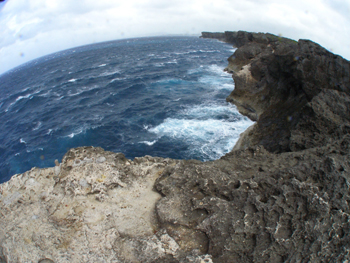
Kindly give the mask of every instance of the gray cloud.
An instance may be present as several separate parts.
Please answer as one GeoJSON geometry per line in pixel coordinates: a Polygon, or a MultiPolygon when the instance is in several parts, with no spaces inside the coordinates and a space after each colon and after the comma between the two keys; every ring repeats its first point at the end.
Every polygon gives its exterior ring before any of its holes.
{"type": "Polygon", "coordinates": [[[322,0],[318,1],[308,0],[281,1],[273,0],[176,0],[172,1],[156,0],[131,0],[127,1],[93,0],[72,1],[68,0],[9,0],[0,10],[0,54],[0,73],[33,59],[50,53],[80,45],[116,39],[125,38],[171,34],[192,34],[199,35],[201,31],[243,30],[269,32],[296,39],[303,38],[309,38],[345,57],[350,59],[350,35],[349,0],[322,0]]]}

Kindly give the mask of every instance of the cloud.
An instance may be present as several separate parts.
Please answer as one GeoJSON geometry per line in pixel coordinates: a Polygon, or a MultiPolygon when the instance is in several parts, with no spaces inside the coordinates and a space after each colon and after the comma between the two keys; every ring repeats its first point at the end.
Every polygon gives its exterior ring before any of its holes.
{"type": "Polygon", "coordinates": [[[350,0],[301,0],[287,1],[267,0],[176,0],[172,1],[156,0],[130,0],[126,1],[94,0],[81,0],[77,1],[63,0],[8,0],[0,5],[0,55],[0,74],[23,63],[38,57],[61,50],[81,45],[123,38],[175,34],[189,34],[200,35],[200,31],[211,31],[242,30],[268,32],[278,34],[295,39],[308,38],[349,59],[350,55],[350,0]]]}

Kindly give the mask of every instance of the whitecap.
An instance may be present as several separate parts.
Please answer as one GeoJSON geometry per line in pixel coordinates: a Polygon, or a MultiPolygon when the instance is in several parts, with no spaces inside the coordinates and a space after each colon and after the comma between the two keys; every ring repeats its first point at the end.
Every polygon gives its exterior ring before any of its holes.
{"type": "Polygon", "coordinates": [[[78,129],[80,130],[75,131],[65,137],[67,137],[72,138],[77,135],[83,132],[85,130],[82,128],[78,129]]]}
{"type": "Polygon", "coordinates": [[[227,77],[231,77],[231,75],[227,74],[222,67],[217,65],[218,64],[214,64],[209,66],[208,65],[207,69],[209,72],[214,73],[219,76],[225,77],[225,76],[227,77]]]}
{"type": "Polygon", "coordinates": [[[227,122],[222,120],[210,119],[205,120],[187,119],[179,119],[167,118],[164,122],[157,126],[153,128],[149,129],[150,132],[155,133],[161,136],[165,135],[174,138],[183,139],[187,139],[193,141],[197,140],[202,141],[208,140],[213,136],[230,136],[235,129],[235,126],[233,122],[227,122]]]}
{"type": "Polygon", "coordinates": [[[79,88],[75,90],[77,92],[73,93],[72,94],[72,90],[69,90],[67,95],[71,97],[71,96],[75,96],[87,91],[89,91],[97,88],[99,87],[95,85],[93,86],[86,86],[79,88]]]}
{"type": "Polygon", "coordinates": [[[36,126],[32,129],[33,131],[37,130],[42,126],[42,122],[38,121],[36,124],[36,126]]]}
{"type": "Polygon", "coordinates": [[[108,64],[102,64],[97,67],[103,67],[107,65],[108,64]]]}
{"type": "Polygon", "coordinates": [[[232,82],[231,78],[226,80],[226,79],[219,76],[201,76],[198,81],[207,85],[207,86],[204,87],[212,88],[214,87],[217,89],[228,89],[230,88],[232,90],[234,86],[234,85],[232,82]],[[230,81],[230,83],[227,83],[227,81],[230,81]]]}
{"type": "Polygon", "coordinates": [[[202,104],[200,105],[193,106],[191,107],[186,109],[181,112],[180,113],[185,116],[197,119],[208,118],[216,118],[221,115],[238,116],[240,115],[235,105],[227,104],[218,105],[216,104],[202,104]]]}
{"type": "Polygon", "coordinates": [[[127,78],[116,78],[112,79],[109,83],[112,83],[119,80],[123,80],[127,78]]]}
{"type": "Polygon", "coordinates": [[[51,94],[51,90],[48,90],[46,93],[40,94],[37,96],[44,97],[49,97],[51,94]]]}
{"type": "Polygon", "coordinates": [[[199,73],[203,71],[204,66],[202,65],[201,64],[199,68],[197,68],[188,70],[187,72],[189,75],[199,73]]]}
{"type": "Polygon", "coordinates": [[[143,143],[149,146],[151,146],[157,142],[157,140],[153,140],[155,141],[142,141],[138,143],[143,143]]]}
{"type": "Polygon", "coordinates": [[[22,138],[20,138],[20,143],[27,144],[27,142],[22,138]]]}
{"type": "Polygon", "coordinates": [[[218,50],[199,50],[199,52],[206,53],[211,53],[218,52],[218,50]]]}
{"type": "Polygon", "coordinates": [[[99,77],[106,76],[114,75],[115,74],[120,72],[120,70],[113,70],[115,71],[110,71],[104,72],[99,75],[99,77]]]}
{"type": "Polygon", "coordinates": [[[178,64],[177,59],[173,59],[173,60],[165,62],[167,64],[177,64],[177,62],[178,64]]]}
{"type": "Polygon", "coordinates": [[[219,158],[231,150],[239,139],[240,134],[254,123],[247,118],[242,116],[242,119],[233,122],[224,120],[213,119],[213,118],[201,120],[196,119],[178,118],[167,118],[163,123],[148,130],[150,132],[155,134],[159,137],[166,136],[182,143],[184,142],[193,146],[188,149],[191,156],[196,155],[200,155],[206,160],[211,160],[219,158]]]}
{"type": "Polygon", "coordinates": [[[53,129],[48,129],[48,132],[45,134],[50,135],[53,133],[53,129]]]}
{"type": "Polygon", "coordinates": [[[75,78],[68,80],[68,82],[74,82],[78,79],[73,79],[75,78]]]}

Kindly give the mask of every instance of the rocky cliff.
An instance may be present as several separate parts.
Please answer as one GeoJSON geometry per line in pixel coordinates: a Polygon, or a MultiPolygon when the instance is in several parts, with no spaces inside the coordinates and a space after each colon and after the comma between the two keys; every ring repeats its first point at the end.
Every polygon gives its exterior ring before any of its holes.
{"type": "Polygon", "coordinates": [[[349,261],[350,237],[349,183],[350,169],[350,114],[350,63],[308,40],[295,41],[268,34],[238,31],[202,35],[231,43],[238,48],[230,58],[226,71],[234,75],[235,89],[226,100],[236,104],[241,112],[257,122],[243,134],[232,152],[215,161],[174,160],[147,156],[128,161],[122,154],[107,152],[100,148],[84,147],[70,150],[54,168],[32,170],[14,177],[0,186],[0,262],[345,262],[349,261]]]}

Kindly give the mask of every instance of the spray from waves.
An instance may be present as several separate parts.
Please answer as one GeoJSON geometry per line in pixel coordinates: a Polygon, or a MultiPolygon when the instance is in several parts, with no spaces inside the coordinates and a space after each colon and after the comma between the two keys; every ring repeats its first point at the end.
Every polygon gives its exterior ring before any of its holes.
{"type": "Polygon", "coordinates": [[[158,139],[164,136],[176,141],[193,146],[188,149],[190,155],[195,156],[203,156],[205,160],[213,160],[218,158],[232,150],[239,138],[240,134],[253,124],[249,119],[240,115],[235,106],[214,104],[210,105],[203,104],[186,109],[179,113],[179,115],[174,118],[167,118],[160,124],[147,130],[157,135],[158,139]]]}

